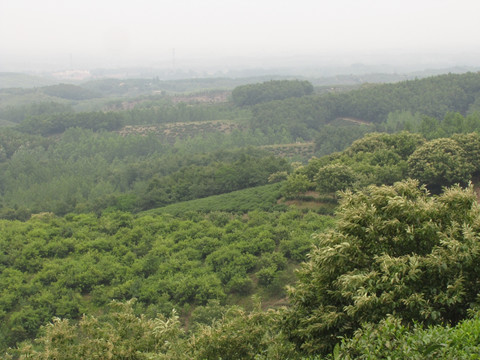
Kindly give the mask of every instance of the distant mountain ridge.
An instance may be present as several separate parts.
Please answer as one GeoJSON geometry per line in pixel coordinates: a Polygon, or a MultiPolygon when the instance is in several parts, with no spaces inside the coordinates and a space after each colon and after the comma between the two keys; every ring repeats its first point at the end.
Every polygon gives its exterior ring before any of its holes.
{"type": "Polygon", "coordinates": [[[29,88],[47,86],[52,85],[57,83],[57,80],[39,76],[30,75],[22,73],[0,72],[0,89],[7,88],[29,88]]]}

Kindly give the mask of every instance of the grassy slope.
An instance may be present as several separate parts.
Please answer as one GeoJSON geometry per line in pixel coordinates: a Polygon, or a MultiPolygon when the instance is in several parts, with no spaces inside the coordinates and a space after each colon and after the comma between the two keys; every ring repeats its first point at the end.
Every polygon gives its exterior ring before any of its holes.
{"type": "Polygon", "coordinates": [[[242,213],[254,210],[282,210],[286,208],[285,205],[277,204],[277,200],[281,197],[280,191],[281,183],[276,183],[232,192],[225,194],[212,196],[205,198],[182,202],[170,205],[145,212],[152,214],[170,214],[175,215],[182,214],[189,211],[196,211],[205,212],[220,211],[242,213]]]}
{"type": "Polygon", "coordinates": [[[314,197],[309,193],[304,196],[301,199],[289,200],[282,199],[281,188],[284,183],[280,183],[271,184],[235,191],[230,193],[212,196],[173,204],[163,207],[146,211],[140,214],[150,214],[154,215],[165,214],[170,214],[175,216],[183,214],[187,212],[201,212],[206,213],[218,211],[237,213],[245,213],[256,210],[271,211],[277,210],[281,211],[285,210],[289,207],[293,207],[303,211],[313,211],[322,214],[333,214],[336,206],[335,202],[328,197],[320,198],[317,193],[314,197]]]}

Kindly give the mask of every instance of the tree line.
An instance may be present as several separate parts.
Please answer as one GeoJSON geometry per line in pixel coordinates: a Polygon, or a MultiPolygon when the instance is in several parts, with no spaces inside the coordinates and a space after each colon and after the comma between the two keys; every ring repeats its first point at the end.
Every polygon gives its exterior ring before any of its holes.
{"type": "Polygon", "coordinates": [[[288,171],[289,165],[285,159],[276,158],[266,152],[250,148],[229,151],[225,150],[197,153],[195,148],[190,150],[187,142],[184,148],[172,146],[153,134],[148,136],[133,135],[123,137],[118,134],[71,128],[58,139],[30,136],[24,137],[16,132],[7,132],[16,136],[3,136],[3,160],[0,164],[1,174],[1,216],[5,218],[25,217],[29,213],[48,211],[63,214],[74,211],[81,212],[92,211],[101,212],[109,207],[126,211],[140,211],[177,202],[214,195],[266,184],[270,175],[280,171],[288,171]],[[32,143],[25,146],[26,139],[32,139],[32,143]]]}
{"type": "MultiPolygon", "coordinates": [[[[468,73],[459,75],[451,74],[416,80],[405,81],[393,84],[386,84],[366,85],[360,89],[336,94],[313,95],[274,101],[258,104],[252,110],[251,127],[266,132],[270,129],[277,131],[287,130],[294,138],[300,138],[306,140],[313,140],[317,135],[324,139],[322,132],[329,124],[337,125],[338,119],[347,118],[352,118],[373,126],[378,130],[386,127],[394,131],[400,131],[398,127],[394,130],[391,126],[402,126],[391,118],[388,124],[389,114],[396,113],[418,114],[427,118],[442,119],[449,113],[457,113],[464,117],[478,110],[478,92],[480,88],[480,73],[468,73]]],[[[411,132],[418,122],[422,122],[423,118],[416,120],[417,115],[409,120],[410,126],[405,120],[402,124],[410,127],[411,132]]],[[[342,124],[342,133],[349,134],[353,129],[342,124]]]]}
{"type": "Polygon", "coordinates": [[[255,84],[242,85],[235,88],[232,92],[232,100],[235,105],[240,106],[251,106],[262,103],[278,100],[282,100],[293,97],[296,98],[312,94],[314,90],[313,86],[309,81],[291,80],[270,80],[272,81],[255,84]]]}
{"type": "Polygon", "coordinates": [[[294,197],[310,190],[315,190],[322,193],[331,194],[348,189],[359,189],[372,184],[379,185],[385,184],[390,185],[410,177],[417,179],[431,191],[438,194],[443,187],[456,184],[467,185],[472,178],[480,173],[480,136],[477,132],[466,134],[456,134],[449,138],[439,138],[428,141],[419,134],[401,132],[392,134],[382,133],[372,133],[354,142],[342,152],[336,153],[319,158],[314,158],[306,165],[298,168],[289,175],[284,186],[284,194],[288,197],[294,197]]]}

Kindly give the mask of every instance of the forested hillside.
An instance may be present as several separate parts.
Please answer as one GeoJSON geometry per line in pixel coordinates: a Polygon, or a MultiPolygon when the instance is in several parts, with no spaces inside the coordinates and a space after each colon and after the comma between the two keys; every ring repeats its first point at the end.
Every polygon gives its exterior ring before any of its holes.
{"type": "Polygon", "coordinates": [[[480,218],[476,192],[480,171],[480,73],[444,75],[389,84],[368,84],[338,92],[313,87],[314,81],[280,79],[251,84],[223,79],[212,83],[225,85],[210,90],[206,81],[109,80],[73,85],[59,84],[31,89],[11,88],[0,91],[0,159],[0,353],[12,358],[244,359],[359,358],[466,358],[480,348],[479,289],[480,218]]]}
{"type": "MultiPolygon", "coordinates": [[[[341,139],[346,136],[350,142],[371,130],[392,131],[409,130],[417,132],[438,131],[442,132],[443,129],[435,129],[448,113],[457,113],[465,117],[478,110],[479,73],[469,73],[461,75],[450,74],[419,80],[406,81],[393,84],[367,85],[360,89],[344,93],[296,98],[256,105],[252,110],[251,126],[265,133],[287,131],[294,139],[317,140],[317,150],[322,150],[322,154],[343,149],[335,144],[348,145],[341,139]],[[397,119],[392,119],[396,115],[397,119]]],[[[467,120],[471,131],[478,130],[478,116],[467,120]]],[[[449,135],[443,132],[443,136],[449,135]]]]}

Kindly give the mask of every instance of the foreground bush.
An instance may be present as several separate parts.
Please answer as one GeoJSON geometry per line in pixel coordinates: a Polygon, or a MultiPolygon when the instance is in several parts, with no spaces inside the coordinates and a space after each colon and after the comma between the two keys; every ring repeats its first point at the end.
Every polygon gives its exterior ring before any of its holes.
{"type": "Polygon", "coordinates": [[[345,340],[335,349],[333,358],[346,360],[355,359],[435,359],[480,359],[480,320],[478,316],[473,319],[466,320],[460,323],[455,328],[438,326],[427,328],[420,326],[415,326],[413,330],[403,325],[399,319],[394,317],[388,317],[377,326],[369,324],[357,331],[352,339],[345,340]]]}
{"type": "Polygon", "coordinates": [[[252,311],[248,312],[238,307],[229,307],[221,318],[214,320],[211,325],[197,324],[194,331],[187,336],[175,312],[169,317],[160,316],[154,319],[134,315],[132,306],[134,301],[122,302],[112,302],[108,314],[101,316],[85,316],[77,323],[64,319],[55,318],[53,322],[43,327],[40,336],[32,343],[26,342],[17,350],[11,350],[8,358],[14,358],[38,360],[54,359],[58,360],[91,359],[127,359],[131,360],[190,359],[277,359],[293,358],[295,354],[293,346],[284,339],[278,329],[278,313],[274,311],[262,311],[259,305],[252,311]]]}
{"type": "Polygon", "coordinates": [[[414,322],[427,325],[442,324],[456,324],[467,316],[467,309],[476,302],[480,287],[479,279],[480,271],[480,223],[479,210],[473,188],[462,189],[458,186],[448,189],[438,196],[430,197],[425,188],[413,180],[398,182],[393,186],[372,186],[355,194],[347,192],[343,196],[338,214],[338,223],[334,230],[318,235],[319,244],[310,255],[310,259],[299,272],[299,281],[295,288],[290,289],[291,308],[286,315],[285,327],[297,346],[308,353],[329,353],[340,336],[349,337],[366,322],[378,323],[391,314],[410,324],[414,322]]]}
{"type": "Polygon", "coordinates": [[[77,323],[64,319],[55,318],[53,322],[42,328],[42,334],[36,339],[34,344],[25,343],[14,355],[24,359],[42,360],[47,359],[67,360],[82,359],[128,359],[135,360],[159,358],[159,354],[167,354],[179,356],[179,348],[174,346],[181,338],[183,332],[178,318],[174,311],[170,318],[158,317],[154,319],[148,319],[142,316],[138,317],[133,313],[132,300],[124,303],[116,302],[111,302],[109,314],[102,317],[85,316],[77,323]]]}

